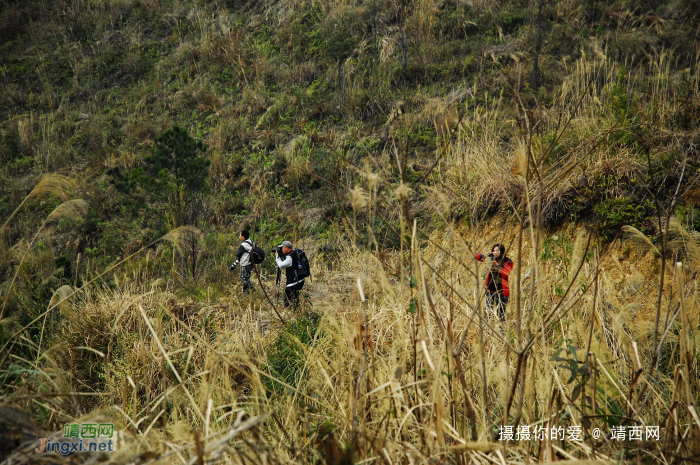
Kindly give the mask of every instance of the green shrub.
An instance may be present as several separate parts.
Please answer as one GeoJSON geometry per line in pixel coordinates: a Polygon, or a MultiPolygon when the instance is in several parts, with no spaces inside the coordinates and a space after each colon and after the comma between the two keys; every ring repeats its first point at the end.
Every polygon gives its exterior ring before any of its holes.
{"type": "Polygon", "coordinates": [[[509,4],[504,6],[499,13],[499,21],[502,26],[503,32],[509,34],[515,32],[526,20],[526,14],[523,12],[524,8],[515,4],[509,4]]]}
{"type": "Polygon", "coordinates": [[[603,200],[594,207],[594,213],[601,217],[602,223],[600,230],[603,240],[608,240],[613,235],[618,232],[621,227],[627,225],[640,229],[644,221],[648,220],[654,210],[654,205],[652,201],[648,199],[642,202],[638,202],[629,197],[623,197],[603,200]]]}
{"type": "MultiPolygon", "coordinates": [[[[169,223],[176,227],[182,225],[196,213],[185,209],[192,210],[194,196],[207,190],[207,180],[210,161],[202,156],[206,151],[206,146],[200,141],[193,139],[187,131],[176,125],[156,139],[155,153],[145,158],[142,166],[123,173],[118,166],[106,172],[112,177],[111,181],[117,190],[134,199],[134,195],[144,195],[168,205],[167,218],[169,223]]],[[[128,202],[133,206],[134,201],[128,202]]]]}
{"type": "MultiPolygon", "coordinates": [[[[273,345],[269,348],[268,365],[272,375],[290,385],[296,387],[299,381],[299,377],[304,366],[308,349],[314,345],[316,340],[322,315],[314,312],[307,312],[287,323],[278,336],[273,345]]],[[[265,377],[264,384],[268,390],[273,393],[283,391],[284,386],[265,377]]]]}

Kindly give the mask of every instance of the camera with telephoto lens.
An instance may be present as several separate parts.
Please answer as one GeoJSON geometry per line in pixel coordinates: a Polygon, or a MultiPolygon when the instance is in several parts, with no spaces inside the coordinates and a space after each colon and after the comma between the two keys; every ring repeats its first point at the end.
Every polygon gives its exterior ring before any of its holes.
{"type": "Polygon", "coordinates": [[[277,253],[277,255],[281,257],[285,255],[282,250],[282,246],[279,246],[279,247],[272,249],[271,252],[273,254],[277,253]]]}

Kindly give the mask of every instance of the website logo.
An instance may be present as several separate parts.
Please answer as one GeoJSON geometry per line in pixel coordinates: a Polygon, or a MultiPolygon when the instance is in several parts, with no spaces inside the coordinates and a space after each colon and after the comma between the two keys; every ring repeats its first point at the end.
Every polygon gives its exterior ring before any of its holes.
{"type": "Polygon", "coordinates": [[[55,452],[65,455],[80,452],[114,452],[116,448],[116,439],[114,423],[82,423],[80,424],[65,424],[63,431],[63,440],[53,440],[46,438],[40,438],[38,447],[35,449],[35,453],[55,452]]]}

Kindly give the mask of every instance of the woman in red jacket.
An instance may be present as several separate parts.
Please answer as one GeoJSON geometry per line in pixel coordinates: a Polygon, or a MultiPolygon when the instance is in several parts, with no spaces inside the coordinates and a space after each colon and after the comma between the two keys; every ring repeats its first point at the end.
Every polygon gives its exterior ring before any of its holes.
{"type": "Polygon", "coordinates": [[[476,259],[483,262],[488,257],[491,261],[490,267],[486,276],[485,288],[486,290],[486,303],[489,310],[497,310],[500,320],[505,323],[505,309],[509,299],[510,291],[508,283],[508,278],[514,266],[513,261],[505,255],[505,246],[501,244],[497,244],[493,246],[492,251],[486,254],[481,253],[476,256],[476,259]]]}

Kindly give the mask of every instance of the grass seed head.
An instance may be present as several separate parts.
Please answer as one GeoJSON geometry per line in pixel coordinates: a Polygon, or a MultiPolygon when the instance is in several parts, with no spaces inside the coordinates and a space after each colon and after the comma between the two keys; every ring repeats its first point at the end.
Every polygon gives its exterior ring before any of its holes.
{"type": "Polygon", "coordinates": [[[349,196],[353,209],[356,213],[365,210],[367,206],[369,201],[369,197],[366,191],[359,186],[357,184],[354,189],[350,190],[349,196]]]}
{"type": "Polygon", "coordinates": [[[81,218],[87,213],[89,206],[87,202],[81,199],[75,199],[66,201],[61,204],[48,216],[47,220],[50,221],[65,218],[76,220],[81,218]]]}
{"type": "Polygon", "coordinates": [[[656,255],[661,255],[660,251],[653,244],[647,236],[637,229],[632,226],[626,225],[622,227],[622,231],[624,232],[627,239],[634,243],[644,251],[652,250],[656,255]]]}
{"type": "Polygon", "coordinates": [[[70,309],[70,304],[66,297],[70,296],[74,292],[73,287],[69,285],[63,285],[56,290],[53,295],[49,303],[49,307],[51,307],[58,304],[60,310],[63,317],[66,317],[66,312],[70,309]]]}
{"type": "Polygon", "coordinates": [[[169,242],[174,245],[180,254],[184,256],[185,245],[192,240],[201,241],[202,237],[202,233],[199,229],[189,226],[180,226],[162,237],[161,239],[169,242]]]}
{"type": "Polygon", "coordinates": [[[30,193],[27,198],[34,198],[51,194],[55,195],[65,201],[69,199],[72,192],[77,186],[76,182],[72,179],[62,175],[54,174],[49,174],[43,178],[34,188],[30,193]]]}
{"type": "Polygon", "coordinates": [[[399,199],[403,200],[407,199],[410,195],[412,191],[412,187],[411,189],[407,184],[401,183],[394,191],[395,196],[399,199]]]}

